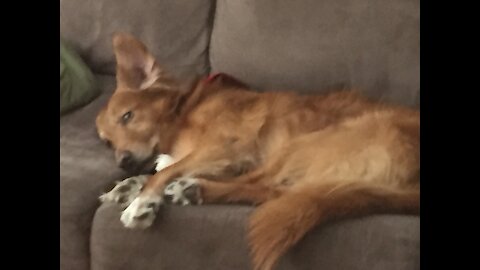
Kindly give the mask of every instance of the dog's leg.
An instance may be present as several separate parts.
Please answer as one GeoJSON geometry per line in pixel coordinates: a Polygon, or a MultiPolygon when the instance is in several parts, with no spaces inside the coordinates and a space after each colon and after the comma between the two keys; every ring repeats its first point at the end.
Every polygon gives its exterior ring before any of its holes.
{"type": "MultiPolygon", "coordinates": [[[[102,203],[109,202],[115,203],[119,205],[124,209],[130,205],[133,201],[140,193],[143,187],[143,186],[151,175],[139,175],[137,176],[130,177],[116,183],[116,186],[112,190],[107,193],[101,195],[99,198],[102,203]]],[[[155,170],[158,172],[170,165],[174,163],[174,159],[170,155],[162,154],[157,157],[155,170]]]]}
{"type": "Polygon", "coordinates": [[[132,228],[145,228],[150,226],[154,220],[158,209],[164,202],[163,193],[168,184],[172,181],[179,178],[191,178],[196,175],[221,173],[225,168],[231,164],[231,160],[227,158],[229,153],[223,150],[223,147],[219,147],[215,145],[210,147],[204,147],[188,155],[184,158],[174,163],[152,176],[146,183],[142,191],[123,212],[121,216],[121,220],[125,227],[132,228]]]}
{"type": "Polygon", "coordinates": [[[167,186],[165,194],[172,196],[172,202],[184,205],[189,204],[216,203],[235,203],[260,204],[271,199],[278,197],[282,193],[282,189],[262,184],[262,179],[266,177],[264,165],[251,172],[226,181],[213,181],[200,178],[179,179],[172,182],[167,186]]]}
{"type": "Polygon", "coordinates": [[[223,182],[206,180],[204,179],[194,178],[192,179],[173,181],[168,187],[178,190],[173,195],[173,203],[180,203],[184,205],[189,204],[216,203],[241,203],[258,205],[279,196],[282,192],[281,190],[259,184],[254,184],[238,182],[234,180],[231,182],[223,182]]]}
{"type": "Polygon", "coordinates": [[[271,180],[275,178],[275,175],[282,164],[283,158],[272,158],[265,163],[257,165],[254,170],[242,175],[220,181],[213,181],[201,178],[176,179],[169,184],[165,190],[165,194],[171,197],[173,203],[185,205],[190,204],[213,203],[244,203],[257,205],[279,196],[285,191],[285,187],[281,184],[272,184],[271,180]]]}

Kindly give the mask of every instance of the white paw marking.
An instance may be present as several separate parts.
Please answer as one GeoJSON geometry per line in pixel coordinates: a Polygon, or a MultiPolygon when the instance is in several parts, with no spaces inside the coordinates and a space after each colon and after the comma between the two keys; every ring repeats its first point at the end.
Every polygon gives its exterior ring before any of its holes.
{"type": "Polygon", "coordinates": [[[144,194],[137,197],[133,201],[123,212],[120,219],[124,226],[128,228],[138,228],[143,229],[151,226],[156,216],[156,213],[163,202],[162,197],[154,194],[148,195],[144,194]]]}
{"type": "Polygon", "coordinates": [[[133,176],[135,177],[126,178],[125,180],[116,182],[117,185],[113,188],[110,192],[102,194],[99,198],[102,203],[108,202],[112,202],[118,204],[124,208],[126,208],[138,195],[149,176],[146,175],[133,176]]]}
{"type": "Polygon", "coordinates": [[[172,156],[166,154],[162,154],[157,157],[156,162],[155,160],[156,165],[155,169],[157,172],[160,171],[174,163],[174,160],[172,156]]]}
{"type": "MultiPolygon", "coordinates": [[[[176,204],[187,205],[191,204],[192,203],[189,198],[188,199],[185,195],[185,191],[195,185],[198,185],[198,181],[194,178],[181,178],[179,179],[174,181],[169,184],[164,190],[164,195],[171,196],[172,198],[172,203],[176,204]]],[[[200,194],[197,194],[198,196],[196,204],[202,204],[202,200],[200,194]]]]}

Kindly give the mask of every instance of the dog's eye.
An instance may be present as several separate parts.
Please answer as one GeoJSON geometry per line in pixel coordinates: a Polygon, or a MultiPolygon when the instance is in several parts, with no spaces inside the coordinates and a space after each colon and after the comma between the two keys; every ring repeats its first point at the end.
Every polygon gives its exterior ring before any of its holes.
{"type": "Polygon", "coordinates": [[[133,117],[133,113],[130,111],[126,112],[123,116],[122,114],[121,120],[121,123],[124,124],[128,123],[129,120],[133,117]]]}

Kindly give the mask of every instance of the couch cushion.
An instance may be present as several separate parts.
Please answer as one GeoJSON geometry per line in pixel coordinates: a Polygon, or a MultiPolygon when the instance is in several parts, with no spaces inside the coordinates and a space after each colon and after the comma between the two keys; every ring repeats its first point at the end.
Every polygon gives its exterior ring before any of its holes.
{"type": "MultiPolygon", "coordinates": [[[[120,211],[115,205],[105,204],[100,207],[95,215],[92,232],[91,250],[92,270],[167,270],[171,269],[194,270],[240,270],[251,269],[245,236],[246,219],[254,208],[243,206],[211,205],[182,207],[178,206],[165,206],[152,227],[146,230],[135,230],[123,228],[119,219],[120,211]]],[[[329,270],[348,269],[363,270],[411,270],[420,269],[419,260],[419,218],[411,216],[378,215],[333,223],[317,228],[310,233],[280,261],[278,270],[311,270],[316,269],[329,270]]]]}
{"type": "Polygon", "coordinates": [[[308,92],[340,87],[354,87],[370,96],[407,105],[419,105],[419,0],[375,0],[367,1],[345,0],[321,0],[284,1],[268,0],[261,1],[251,0],[218,0],[210,50],[210,56],[212,71],[220,71],[229,73],[255,87],[266,89],[292,89],[308,92]]]}
{"type": "Polygon", "coordinates": [[[99,88],[105,90],[98,98],[88,105],[60,118],[60,264],[62,270],[90,270],[89,248],[90,230],[95,211],[99,204],[98,197],[102,192],[113,185],[114,180],[122,180],[125,175],[114,163],[113,155],[97,137],[94,124],[95,117],[101,106],[105,104],[114,87],[114,78],[102,76],[96,78],[99,88]]]}
{"type": "Polygon", "coordinates": [[[139,0],[60,0],[60,34],[78,48],[81,55],[96,72],[113,74],[115,68],[111,42],[112,34],[117,31],[125,31],[133,34],[142,40],[163,65],[170,69],[179,76],[195,74],[205,74],[208,70],[207,50],[209,41],[213,6],[213,0],[144,0],[139,4],[139,0]]]}

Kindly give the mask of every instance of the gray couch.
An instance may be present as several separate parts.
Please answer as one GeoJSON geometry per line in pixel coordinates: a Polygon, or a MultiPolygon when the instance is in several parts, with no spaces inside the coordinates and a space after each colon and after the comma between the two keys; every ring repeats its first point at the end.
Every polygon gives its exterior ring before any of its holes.
{"type": "MultiPolygon", "coordinates": [[[[354,87],[371,97],[415,107],[419,105],[419,0],[217,0],[60,0],[61,35],[72,44],[95,72],[103,94],[88,105],[62,117],[60,123],[61,206],[60,211],[60,264],[62,270],[156,270],[185,269],[237,270],[250,269],[248,250],[245,241],[245,222],[253,208],[233,205],[167,206],[151,228],[144,231],[123,229],[119,220],[119,209],[113,205],[100,205],[97,197],[127,175],[115,166],[112,153],[100,142],[95,133],[94,120],[99,108],[104,105],[115,86],[114,74],[115,66],[111,44],[112,32],[127,31],[137,36],[146,44],[161,63],[181,78],[218,71],[229,73],[259,90],[282,89],[294,89],[302,92],[325,91],[334,88],[354,87]]],[[[278,270],[338,269],[399,270],[419,269],[419,216],[377,215],[335,222],[315,229],[280,261],[278,270]]]]}

